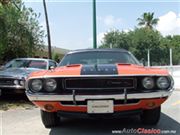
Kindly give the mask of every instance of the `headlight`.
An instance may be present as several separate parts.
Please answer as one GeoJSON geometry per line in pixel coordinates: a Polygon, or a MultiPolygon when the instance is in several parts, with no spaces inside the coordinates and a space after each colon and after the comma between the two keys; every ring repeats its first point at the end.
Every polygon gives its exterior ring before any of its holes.
{"type": "Polygon", "coordinates": [[[142,81],[142,84],[144,88],[148,89],[152,89],[154,86],[154,82],[153,78],[149,77],[145,77],[142,81]]]}
{"type": "Polygon", "coordinates": [[[19,85],[19,81],[18,80],[14,80],[14,84],[17,85],[19,85]]]}
{"type": "Polygon", "coordinates": [[[25,85],[25,81],[23,80],[21,80],[20,83],[21,86],[24,86],[25,85]]]}
{"type": "Polygon", "coordinates": [[[170,82],[167,77],[159,77],[157,80],[157,84],[158,88],[162,89],[166,89],[170,86],[170,82]]]}
{"type": "Polygon", "coordinates": [[[45,82],[45,89],[49,92],[51,92],[55,90],[57,86],[57,82],[53,79],[46,79],[45,82]]]}
{"type": "Polygon", "coordinates": [[[41,90],[43,86],[43,84],[41,80],[37,79],[33,80],[29,83],[31,83],[30,86],[32,90],[33,91],[37,92],[41,90]]]}

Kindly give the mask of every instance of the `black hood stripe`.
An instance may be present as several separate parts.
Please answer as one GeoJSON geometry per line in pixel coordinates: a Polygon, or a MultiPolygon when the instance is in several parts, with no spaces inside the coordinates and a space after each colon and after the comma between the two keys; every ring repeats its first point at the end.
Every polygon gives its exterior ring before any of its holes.
{"type": "Polygon", "coordinates": [[[81,69],[81,75],[114,75],[118,74],[117,67],[115,64],[109,64],[105,65],[100,64],[98,65],[83,65],[81,69]]]}

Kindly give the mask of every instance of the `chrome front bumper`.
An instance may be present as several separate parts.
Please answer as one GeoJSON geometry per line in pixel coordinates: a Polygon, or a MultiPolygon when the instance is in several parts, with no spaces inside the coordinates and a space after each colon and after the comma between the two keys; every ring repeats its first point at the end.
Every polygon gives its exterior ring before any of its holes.
{"type": "Polygon", "coordinates": [[[133,99],[143,99],[156,98],[160,98],[167,97],[171,95],[174,89],[172,89],[168,91],[146,92],[147,93],[126,94],[126,93],[121,94],[107,95],[53,95],[47,94],[49,95],[41,94],[32,94],[27,91],[26,92],[27,97],[32,101],[83,101],[91,99],[112,99],[116,100],[133,99]]]}

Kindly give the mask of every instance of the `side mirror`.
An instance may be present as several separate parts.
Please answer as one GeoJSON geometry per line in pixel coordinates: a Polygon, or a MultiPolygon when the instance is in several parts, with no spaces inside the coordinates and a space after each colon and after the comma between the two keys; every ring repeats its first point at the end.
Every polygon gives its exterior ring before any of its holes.
{"type": "Polygon", "coordinates": [[[144,63],[140,63],[140,66],[144,66],[144,63]]]}
{"type": "Polygon", "coordinates": [[[50,70],[52,70],[56,68],[54,66],[50,66],[49,69],[50,70]]]}
{"type": "Polygon", "coordinates": [[[140,65],[143,66],[145,66],[145,60],[143,59],[140,60],[140,65]]]}
{"type": "Polygon", "coordinates": [[[54,62],[59,63],[60,63],[61,59],[59,59],[54,62]]]}

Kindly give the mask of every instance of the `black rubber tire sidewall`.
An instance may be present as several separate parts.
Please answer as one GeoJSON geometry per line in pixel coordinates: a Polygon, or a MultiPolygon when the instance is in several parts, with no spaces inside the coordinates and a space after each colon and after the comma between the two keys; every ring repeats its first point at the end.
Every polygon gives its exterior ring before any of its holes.
{"type": "Polygon", "coordinates": [[[41,110],[40,110],[42,122],[46,128],[50,128],[54,127],[58,125],[60,121],[60,119],[57,115],[57,113],[53,112],[48,112],[41,110]]]}
{"type": "Polygon", "coordinates": [[[140,117],[142,122],[142,123],[150,125],[156,125],[159,121],[161,113],[161,107],[157,107],[157,108],[145,110],[143,110],[143,112],[140,117]]]}

